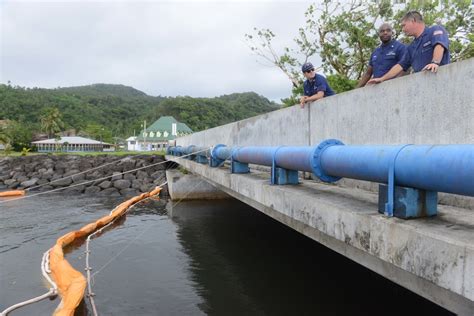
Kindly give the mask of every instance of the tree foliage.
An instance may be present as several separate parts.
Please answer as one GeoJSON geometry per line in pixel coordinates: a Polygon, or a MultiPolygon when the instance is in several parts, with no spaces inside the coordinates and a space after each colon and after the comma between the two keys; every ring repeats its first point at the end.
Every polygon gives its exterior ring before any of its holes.
{"type": "Polygon", "coordinates": [[[11,141],[9,136],[6,131],[6,128],[2,127],[0,127],[0,144],[6,145],[4,144],[9,144],[10,142],[11,141]]]}
{"type": "Polygon", "coordinates": [[[13,150],[20,151],[24,147],[29,148],[32,136],[32,131],[27,125],[14,121],[9,121],[4,127],[0,128],[0,143],[4,144],[5,148],[12,148],[13,150]]]}
{"type": "Polygon", "coordinates": [[[31,142],[31,133],[36,134],[43,130],[51,136],[57,135],[59,131],[70,130],[74,129],[77,134],[100,140],[101,136],[104,142],[113,142],[117,137],[126,138],[141,130],[140,125],[144,120],[152,122],[160,117],[169,115],[173,116],[179,121],[187,124],[192,130],[197,131],[268,112],[276,109],[281,106],[255,93],[239,93],[213,98],[167,97],[153,97],[133,88],[120,85],[107,85],[103,84],[79,87],[52,89],[28,88],[0,84],[0,120],[8,120],[12,121],[8,128],[1,131],[2,139],[6,139],[20,149],[31,142]],[[13,135],[12,129],[18,129],[20,135],[26,136],[24,129],[29,130],[29,140],[13,135]]]}
{"type": "Polygon", "coordinates": [[[266,28],[260,29],[254,28],[253,33],[244,35],[251,50],[263,60],[280,69],[289,79],[294,87],[292,97],[282,100],[287,105],[298,99],[299,87],[304,80],[300,70],[301,65],[316,55],[320,56],[322,63],[322,68],[328,76],[328,80],[337,93],[353,89],[357,80],[362,76],[368,63],[371,53],[379,43],[377,28],[382,22],[391,23],[395,28],[396,32],[395,36],[407,44],[411,40],[402,35],[399,20],[407,10],[417,10],[422,13],[427,25],[439,23],[446,27],[450,35],[450,48],[452,61],[456,61],[469,58],[474,56],[473,13],[471,0],[444,0],[438,1],[428,0],[408,1],[395,4],[391,0],[369,1],[352,0],[348,1],[335,0],[323,0],[319,3],[310,5],[304,14],[305,24],[299,28],[294,40],[295,48],[283,47],[280,52],[272,44],[277,34],[266,28]]]}
{"type": "Polygon", "coordinates": [[[397,11],[393,16],[392,20],[397,34],[400,34],[399,39],[403,42],[408,43],[412,40],[403,35],[399,21],[407,10],[417,10],[422,14],[426,25],[442,24],[449,33],[451,62],[454,62],[474,57],[474,36],[473,32],[474,26],[474,7],[471,0],[453,0],[431,1],[412,1],[407,2],[406,9],[397,11]]]}
{"type": "Polygon", "coordinates": [[[79,133],[79,135],[86,137],[109,143],[114,143],[114,140],[113,135],[110,129],[109,129],[104,126],[95,123],[91,123],[86,126],[84,130],[79,133]]]}
{"type": "Polygon", "coordinates": [[[57,107],[48,107],[43,109],[40,118],[41,127],[43,132],[47,133],[50,138],[57,135],[61,132],[64,127],[64,124],[62,120],[62,116],[57,107]]]}

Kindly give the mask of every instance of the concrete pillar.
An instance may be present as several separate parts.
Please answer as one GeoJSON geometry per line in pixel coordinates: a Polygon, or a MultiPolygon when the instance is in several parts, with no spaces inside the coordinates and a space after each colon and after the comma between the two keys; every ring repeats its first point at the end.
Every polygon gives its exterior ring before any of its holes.
{"type": "Polygon", "coordinates": [[[222,199],[233,198],[228,195],[207,182],[203,178],[190,173],[186,174],[183,173],[177,169],[171,169],[166,171],[166,176],[168,183],[168,190],[172,200],[199,200],[222,199]]]}

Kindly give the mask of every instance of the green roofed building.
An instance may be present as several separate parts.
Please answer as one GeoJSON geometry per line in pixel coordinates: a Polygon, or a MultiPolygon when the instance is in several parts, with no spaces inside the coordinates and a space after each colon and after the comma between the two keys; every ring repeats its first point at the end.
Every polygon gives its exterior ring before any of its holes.
{"type": "Polygon", "coordinates": [[[128,139],[129,144],[128,145],[129,150],[162,150],[167,146],[169,141],[174,140],[175,138],[187,135],[193,132],[186,124],[179,122],[172,116],[163,116],[149,126],[143,129],[135,140],[128,139]]]}

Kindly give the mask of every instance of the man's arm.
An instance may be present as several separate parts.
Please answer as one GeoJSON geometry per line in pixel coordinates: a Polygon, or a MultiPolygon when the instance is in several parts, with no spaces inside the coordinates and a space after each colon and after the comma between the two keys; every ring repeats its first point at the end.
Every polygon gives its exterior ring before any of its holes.
{"type": "Polygon", "coordinates": [[[422,70],[425,70],[430,71],[435,73],[438,71],[439,65],[443,57],[444,49],[445,49],[441,44],[437,44],[434,49],[433,53],[432,62],[425,66],[422,70]]]}
{"type": "Polygon", "coordinates": [[[301,108],[304,108],[304,103],[305,105],[306,99],[309,97],[305,95],[306,96],[302,96],[300,99],[300,104],[301,108]]]}
{"type": "Polygon", "coordinates": [[[445,28],[439,25],[437,25],[430,28],[431,34],[431,41],[434,48],[432,58],[432,62],[425,66],[422,70],[427,70],[433,72],[437,72],[439,65],[442,61],[445,50],[449,53],[449,41],[448,34],[445,28]]]}
{"type": "Polygon", "coordinates": [[[369,83],[367,84],[377,84],[382,82],[393,78],[399,75],[403,70],[402,66],[400,64],[396,64],[391,68],[389,72],[388,72],[383,76],[379,78],[373,78],[367,82],[369,83]]]}
{"type": "Polygon", "coordinates": [[[305,96],[301,98],[301,108],[304,108],[305,103],[307,103],[315,101],[323,98],[325,94],[325,92],[323,91],[319,91],[319,92],[311,96],[305,96]]]}
{"type": "Polygon", "coordinates": [[[371,66],[369,66],[367,70],[361,78],[358,83],[356,87],[357,88],[364,87],[367,83],[371,77],[373,73],[373,67],[371,66]]]}

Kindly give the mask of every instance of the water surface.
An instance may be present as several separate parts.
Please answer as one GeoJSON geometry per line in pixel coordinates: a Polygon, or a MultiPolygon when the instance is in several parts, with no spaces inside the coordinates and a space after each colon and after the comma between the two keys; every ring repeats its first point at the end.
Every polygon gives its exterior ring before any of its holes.
{"type": "MultiPolygon", "coordinates": [[[[422,313],[433,315],[450,315],[445,310],[324,247],[238,201],[195,201],[176,203],[148,200],[132,209],[129,214],[91,242],[91,264],[95,274],[93,287],[99,315],[392,315],[422,313]]],[[[0,310],[18,302],[41,294],[47,291],[40,269],[42,253],[54,244],[57,237],[80,227],[108,213],[122,198],[104,197],[47,195],[0,204],[0,310]]],[[[50,315],[59,303],[57,299],[43,301],[14,312],[10,315],[50,315]]],[[[80,242],[67,249],[67,258],[80,272],[85,268],[84,244],[80,242]]],[[[85,301],[75,315],[91,315],[90,306],[85,301]]]]}

